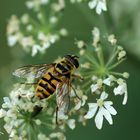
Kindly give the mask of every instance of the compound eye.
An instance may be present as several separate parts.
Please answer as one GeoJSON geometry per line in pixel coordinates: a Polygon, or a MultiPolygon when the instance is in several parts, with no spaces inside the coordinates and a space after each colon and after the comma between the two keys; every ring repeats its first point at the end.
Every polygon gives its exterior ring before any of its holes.
{"type": "Polygon", "coordinates": [[[79,67],[79,63],[77,59],[75,59],[74,62],[75,67],[78,68],[79,67]]]}

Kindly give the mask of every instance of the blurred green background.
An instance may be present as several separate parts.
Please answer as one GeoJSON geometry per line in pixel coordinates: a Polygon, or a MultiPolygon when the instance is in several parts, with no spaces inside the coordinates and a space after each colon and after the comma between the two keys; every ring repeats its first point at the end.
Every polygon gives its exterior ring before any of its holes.
{"type": "MultiPolygon", "coordinates": [[[[124,139],[131,140],[140,139],[140,106],[139,102],[140,96],[140,0],[107,0],[108,7],[108,11],[103,14],[99,16],[93,11],[89,10],[86,4],[77,4],[72,5],[68,3],[61,21],[59,25],[61,27],[66,27],[69,31],[69,36],[61,40],[56,43],[49,49],[45,55],[41,56],[40,55],[33,58],[28,54],[23,51],[21,47],[15,47],[11,48],[7,46],[6,35],[6,25],[9,17],[13,14],[15,14],[19,16],[26,12],[27,12],[24,4],[25,0],[0,0],[0,101],[2,104],[2,97],[7,96],[11,89],[14,82],[14,79],[12,75],[12,71],[16,68],[20,66],[29,64],[50,63],[59,56],[69,53],[76,53],[77,50],[74,44],[74,38],[82,39],[88,42],[91,38],[91,31],[94,26],[100,27],[105,33],[114,33],[119,43],[124,46],[128,53],[128,58],[126,62],[121,65],[121,71],[127,71],[130,73],[130,77],[128,81],[128,88],[129,98],[128,102],[126,106],[122,106],[121,103],[122,100],[118,99],[118,102],[114,105],[118,112],[118,115],[113,118],[114,122],[113,126],[108,125],[104,120],[104,125],[102,130],[97,130],[94,123],[94,119],[91,119],[86,127],[79,126],[73,131],[68,131],[67,134],[68,140],[74,140],[78,139],[83,140],[103,140],[101,139],[108,140],[126,140],[124,139]]],[[[0,140],[6,140],[8,137],[1,135],[0,140]]]]}

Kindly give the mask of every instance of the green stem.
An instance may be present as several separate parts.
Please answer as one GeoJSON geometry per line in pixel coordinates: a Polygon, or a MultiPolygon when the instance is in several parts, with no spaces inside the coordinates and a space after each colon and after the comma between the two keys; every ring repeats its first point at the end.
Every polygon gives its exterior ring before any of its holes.
{"type": "Polygon", "coordinates": [[[122,63],[125,59],[126,58],[122,59],[118,62],[108,68],[108,70],[112,70],[113,69],[122,63]]]}
{"type": "Polygon", "coordinates": [[[83,73],[82,76],[86,76],[91,75],[89,76],[94,75],[94,72],[96,71],[90,71],[86,72],[80,72],[83,73]]]}
{"type": "Polygon", "coordinates": [[[103,52],[101,46],[97,46],[99,47],[97,51],[97,56],[100,63],[100,65],[104,67],[104,59],[103,52]]]}
{"type": "Polygon", "coordinates": [[[118,72],[109,72],[110,74],[119,76],[123,76],[123,74],[118,72]]]}
{"type": "Polygon", "coordinates": [[[107,68],[112,62],[117,55],[118,53],[118,51],[116,51],[117,47],[115,46],[112,52],[112,54],[109,59],[106,65],[107,68]]]}
{"type": "Polygon", "coordinates": [[[85,56],[97,69],[99,67],[99,63],[98,65],[97,60],[93,57],[95,56],[91,56],[91,53],[90,55],[87,51],[85,54],[85,56]]]}
{"type": "Polygon", "coordinates": [[[31,140],[32,140],[30,127],[30,124],[27,124],[28,134],[28,139],[31,140]]]}
{"type": "Polygon", "coordinates": [[[90,80],[84,84],[83,85],[82,87],[83,89],[87,87],[92,81],[93,80],[90,80]]]}

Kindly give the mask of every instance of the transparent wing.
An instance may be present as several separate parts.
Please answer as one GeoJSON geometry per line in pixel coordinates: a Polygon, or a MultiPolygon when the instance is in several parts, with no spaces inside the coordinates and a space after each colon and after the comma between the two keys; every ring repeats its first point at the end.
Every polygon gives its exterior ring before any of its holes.
{"type": "Polygon", "coordinates": [[[41,75],[44,75],[49,68],[55,65],[53,64],[49,64],[51,65],[45,64],[42,64],[38,65],[29,65],[21,67],[17,69],[13,72],[13,75],[21,78],[38,78],[43,76],[41,75]]]}
{"type": "Polygon", "coordinates": [[[68,81],[64,83],[60,88],[58,84],[57,88],[58,87],[56,90],[56,100],[58,108],[58,117],[61,118],[65,117],[66,112],[67,113],[69,106],[70,102],[70,98],[69,94],[71,90],[69,82],[69,79],[68,81]]]}

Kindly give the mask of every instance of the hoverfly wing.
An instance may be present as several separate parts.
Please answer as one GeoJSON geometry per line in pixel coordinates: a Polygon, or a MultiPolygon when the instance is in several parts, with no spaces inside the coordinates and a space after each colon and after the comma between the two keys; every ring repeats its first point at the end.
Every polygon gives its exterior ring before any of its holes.
{"type": "Polygon", "coordinates": [[[70,98],[69,94],[71,90],[69,84],[69,82],[67,83],[68,82],[64,83],[59,89],[59,85],[58,88],[56,90],[56,100],[58,108],[58,114],[63,115],[65,115],[68,111],[69,106],[70,102],[70,98]]]}
{"type": "Polygon", "coordinates": [[[33,78],[33,79],[41,77],[45,74],[47,70],[53,66],[55,65],[53,64],[49,64],[51,65],[45,64],[41,64],[39,65],[29,65],[21,67],[17,69],[13,72],[13,75],[18,77],[21,78],[33,78]]]}

